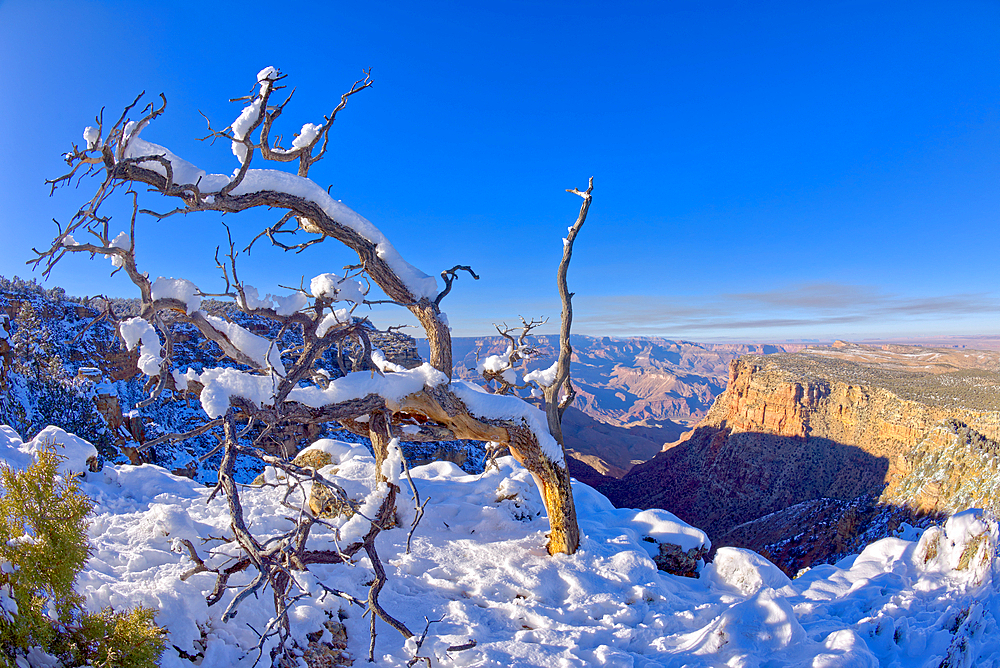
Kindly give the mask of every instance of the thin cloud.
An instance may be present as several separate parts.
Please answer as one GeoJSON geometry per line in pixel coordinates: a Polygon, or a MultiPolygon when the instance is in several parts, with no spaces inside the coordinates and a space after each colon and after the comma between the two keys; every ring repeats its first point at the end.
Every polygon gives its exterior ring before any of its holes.
{"type": "Polygon", "coordinates": [[[728,331],[781,338],[792,335],[828,336],[849,327],[892,334],[939,324],[946,330],[960,321],[985,330],[1000,323],[1000,299],[996,294],[968,293],[915,298],[885,293],[871,287],[846,284],[815,283],[792,286],[782,290],[728,294],[694,298],[665,298],[653,296],[614,296],[595,300],[582,296],[577,301],[575,324],[577,331],[599,334],[663,334],[694,336],[698,333],[728,331]]]}
{"type": "Polygon", "coordinates": [[[861,304],[870,304],[878,302],[886,297],[873,288],[861,286],[830,283],[814,283],[794,286],[787,289],[764,292],[752,292],[721,295],[727,301],[757,303],[786,308],[833,309],[855,307],[861,304]]]}
{"type": "Polygon", "coordinates": [[[984,293],[968,293],[922,298],[907,298],[885,293],[874,287],[831,283],[813,283],[794,286],[787,289],[764,292],[755,292],[727,294],[721,296],[724,301],[754,303],[786,309],[831,310],[855,309],[862,311],[888,311],[897,313],[946,315],[950,313],[967,314],[1000,310],[1000,298],[984,293]]]}

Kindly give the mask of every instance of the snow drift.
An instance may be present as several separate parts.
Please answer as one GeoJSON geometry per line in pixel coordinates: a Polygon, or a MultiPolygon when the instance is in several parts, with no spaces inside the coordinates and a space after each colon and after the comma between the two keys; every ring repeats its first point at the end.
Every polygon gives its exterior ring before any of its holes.
{"type": "MultiPolygon", "coordinates": [[[[547,555],[544,507],[529,474],[508,457],[482,476],[471,476],[445,461],[412,470],[420,495],[431,500],[406,555],[406,529],[414,511],[401,499],[399,527],[377,538],[390,580],[381,594],[382,605],[416,631],[433,619],[419,654],[442,666],[1000,666],[997,522],[977,510],[953,516],[946,525],[879,541],[840,563],[816,567],[791,580],[755,552],[723,547],[695,580],[659,572],[652,558],[660,543],[672,542],[686,549],[707,543],[704,534],[665,511],[617,509],[585,484],[573,485],[584,539],[575,555],[547,555]]],[[[269,595],[241,609],[228,624],[220,619],[235,590],[211,608],[204,601],[215,575],[201,572],[181,579],[194,565],[179,541],[191,540],[211,567],[231,561],[236,552],[217,547],[230,531],[225,498],[208,501],[209,489],[149,464],[140,466],[106,466],[100,473],[84,472],[82,488],[96,503],[90,531],[93,553],[77,584],[91,608],[143,604],[160,610],[156,621],[170,631],[163,666],[191,667],[190,656],[203,665],[252,665],[257,655],[248,653],[273,614],[269,595]]],[[[303,649],[311,638],[329,639],[326,621],[342,619],[347,635],[347,652],[359,663],[367,654],[369,623],[361,609],[323,591],[326,586],[364,599],[371,573],[366,557],[353,564],[314,567],[315,575],[297,575],[313,597],[297,600],[292,615],[295,640],[303,649]]],[[[366,495],[375,480],[374,460],[362,446],[327,440],[313,445],[331,457],[321,472],[337,479],[351,495],[366,495]]],[[[9,466],[24,467],[42,442],[58,442],[70,468],[81,471],[93,451],[87,442],[55,429],[25,444],[9,427],[0,429],[0,456],[9,466]]],[[[261,536],[287,529],[282,487],[246,486],[241,494],[247,520],[261,536]]],[[[379,665],[404,665],[418,653],[416,645],[380,624],[376,654],[379,665]]],[[[314,529],[311,542],[328,543],[351,518],[334,518],[328,527],[314,529]]],[[[233,577],[231,585],[243,585],[255,576],[249,571],[233,577]]]]}

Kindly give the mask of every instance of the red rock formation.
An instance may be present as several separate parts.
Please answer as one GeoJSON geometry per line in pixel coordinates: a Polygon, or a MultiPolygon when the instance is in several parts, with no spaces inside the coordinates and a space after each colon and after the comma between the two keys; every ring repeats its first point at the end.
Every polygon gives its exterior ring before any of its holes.
{"type": "Polygon", "coordinates": [[[617,505],[664,508],[717,537],[739,524],[811,499],[828,498],[847,500],[871,494],[885,503],[909,504],[925,511],[953,510],[970,505],[995,506],[1000,500],[1000,486],[994,477],[998,462],[990,450],[1000,437],[1000,373],[972,368],[957,369],[954,363],[929,362],[927,349],[888,351],[845,345],[832,355],[830,349],[804,354],[743,357],[730,365],[729,385],[700,425],[651,461],[636,467],[620,481],[601,487],[617,505]],[[880,361],[864,361],[876,350],[880,361]]]}

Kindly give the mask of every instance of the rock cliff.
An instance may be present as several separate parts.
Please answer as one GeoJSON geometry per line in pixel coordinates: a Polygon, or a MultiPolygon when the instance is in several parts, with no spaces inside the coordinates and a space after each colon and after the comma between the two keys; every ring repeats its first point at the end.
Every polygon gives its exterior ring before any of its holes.
{"type": "MultiPolygon", "coordinates": [[[[731,363],[728,386],[699,425],[646,464],[639,465],[622,479],[601,486],[617,505],[664,508],[708,532],[715,540],[745,523],[808,501],[826,498],[847,501],[870,496],[878,506],[906,507],[916,513],[952,512],[970,506],[1000,508],[1000,484],[996,475],[1000,447],[1000,352],[938,350],[897,346],[881,348],[840,344],[833,348],[808,349],[796,354],[748,355],[731,363]]],[[[757,527],[756,534],[770,533],[757,527]]]]}

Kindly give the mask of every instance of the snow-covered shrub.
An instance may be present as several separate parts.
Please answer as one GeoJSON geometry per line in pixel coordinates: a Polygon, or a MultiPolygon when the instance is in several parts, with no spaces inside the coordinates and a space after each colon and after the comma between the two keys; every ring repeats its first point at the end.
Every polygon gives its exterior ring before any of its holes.
{"type": "Polygon", "coordinates": [[[19,667],[18,656],[32,665],[57,665],[56,658],[64,665],[89,665],[137,668],[155,665],[164,647],[163,631],[153,623],[153,611],[142,607],[127,611],[115,611],[109,608],[96,615],[83,611],[83,597],[74,590],[74,584],[89,555],[86,518],[93,504],[80,490],[76,478],[60,475],[59,466],[66,459],[49,448],[38,451],[36,462],[21,471],[5,465],[0,470],[3,495],[0,500],[0,664],[5,668],[19,667]]]}

